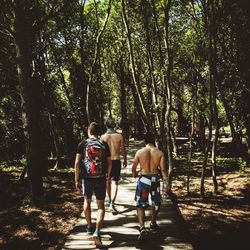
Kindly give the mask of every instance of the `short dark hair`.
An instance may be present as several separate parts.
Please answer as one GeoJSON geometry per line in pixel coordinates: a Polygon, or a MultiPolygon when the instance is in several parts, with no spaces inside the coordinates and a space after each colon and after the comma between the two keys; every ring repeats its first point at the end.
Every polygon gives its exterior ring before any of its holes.
{"type": "Polygon", "coordinates": [[[109,117],[106,121],[106,123],[105,123],[107,128],[115,128],[116,124],[114,120],[110,118],[109,117]]]}
{"type": "Polygon", "coordinates": [[[99,135],[100,133],[100,126],[97,122],[94,122],[90,123],[90,124],[88,128],[90,134],[93,135],[99,135]]]}
{"type": "Polygon", "coordinates": [[[149,131],[147,131],[144,136],[144,140],[145,144],[146,144],[150,143],[155,145],[155,137],[153,133],[149,131]]]}

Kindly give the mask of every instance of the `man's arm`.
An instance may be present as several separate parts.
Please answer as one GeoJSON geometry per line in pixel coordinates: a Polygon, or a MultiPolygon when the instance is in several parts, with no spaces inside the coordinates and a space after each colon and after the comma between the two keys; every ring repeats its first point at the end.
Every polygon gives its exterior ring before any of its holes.
{"type": "Polygon", "coordinates": [[[137,152],[136,154],[133,161],[132,166],[132,173],[133,177],[136,177],[137,176],[136,169],[139,163],[139,158],[137,152]]]}
{"type": "Polygon", "coordinates": [[[123,166],[124,168],[127,167],[127,155],[126,148],[123,136],[121,134],[121,148],[123,159],[123,166]]]}
{"type": "Polygon", "coordinates": [[[167,174],[166,165],[164,154],[163,154],[160,161],[160,165],[161,173],[163,177],[163,179],[166,179],[167,178],[167,174]]]}
{"type": "Polygon", "coordinates": [[[161,158],[160,165],[161,172],[163,179],[163,193],[167,193],[168,191],[168,181],[167,176],[166,163],[164,155],[164,153],[161,158]]]}
{"type": "Polygon", "coordinates": [[[74,165],[75,171],[75,186],[77,190],[81,190],[82,186],[81,185],[80,173],[80,169],[81,157],[82,159],[81,154],[78,154],[77,152],[74,165]]]}

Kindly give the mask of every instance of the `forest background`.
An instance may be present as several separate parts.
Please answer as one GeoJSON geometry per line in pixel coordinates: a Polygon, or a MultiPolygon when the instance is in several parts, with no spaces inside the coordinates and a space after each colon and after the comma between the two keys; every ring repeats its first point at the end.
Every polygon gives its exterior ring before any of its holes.
{"type": "MultiPolygon", "coordinates": [[[[87,134],[87,128],[90,121],[98,121],[105,132],[105,119],[112,116],[126,139],[140,140],[145,130],[152,130],[156,136],[157,146],[163,150],[168,160],[169,187],[178,195],[188,197],[192,196],[190,178],[197,177],[196,194],[204,204],[209,205],[208,196],[216,203],[220,199],[226,184],[233,180],[234,193],[228,193],[231,199],[237,192],[243,200],[236,202],[243,210],[245,216],[242,232],[249,228],[249,213],[246,204],[249,200],[250,118],[250,102],[249,65],[247,61],[250,55],[250,30],[247,0],[171,0],[67,0],[61,1],[33,0],[3,0],[0,4],[0,99],[0,134],[2,139],[0,143],[1,175],[3,190],[10,189],[1,197],[1,220],[5,226],[10,222],[6,211],[14,204],[8,203],[9,195],[16,195],[15,189],[23,190],[19,200],[25,200],[23,207],[39,206],[47,193],[46,184],[51,176],[59,173],[56,178],[71,178],[67,168],[63,174],[61,166],[72,166],[77,145],[87,134]],[[177,179],[184,172],[185,177],[179,189],[177,179]],[[205,180],[208,176],[211,180],[208,185],[205,180]],[[221,179],[226,170],[227,175],[221,179]],[[23,197],[31,197],[29,201],[23,197]]],[[[6,244],[11,237],[3,230],[2,242],[6,244]]],[[[180,204],[187,221],[190,210],[180,204]]]]}

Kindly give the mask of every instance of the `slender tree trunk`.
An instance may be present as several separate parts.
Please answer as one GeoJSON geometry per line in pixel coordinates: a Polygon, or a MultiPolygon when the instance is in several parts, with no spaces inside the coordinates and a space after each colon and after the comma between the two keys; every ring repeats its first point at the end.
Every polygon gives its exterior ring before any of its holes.
{"type": "Polygon", "coordinates": [[[123,60],[121,57],[118,62],[118,64],[116,72],[117,75],[120,83],[120,97],[121,115],[121,126],[123,135],[126,140],[127,142],[129,138],[129,130],[127,113],[127,109],[126,92],[126,75],[125,73],[123,60]]]}
{"type": "Polygon", "coordinates": [[[57,160],[56,161],[56,165],[55,163],[54,169],[57,169],[59,160],[59,151],[57,141],[54,125],[52,119],[51,113],[49,111],[48,113],[48,117],[50,126],[51,134],[52,138],[55,151],[55,155],[57,160]]]}
{"type": "MultiPolygon", "coordinates": [[[[102,27],[103,28],[99,29],[96,39],[95,46],[94,54],[94,58],[92,63],[89,77],[89,81],[87,86],[86,99],[86,111],[88,118],[88,123],[92,122],[91,121],[91,110],[89,96],[90,98],[90,89],[92,82],[94,74],[96,74],[98,66],[99,56],[100,58],[101,39],[102,37],[107,25],[111,10],[112,2],[112,0],[109,0],[108,5],[106,16],[102,27]]],[[[98,17],[97,20],[99,20],[98,17]]]]}
{"type": "Polygon", "coordinates": [[[155,71],[151,46],[151,41],[149,29],[149,20],[150,16],[148,14],[148,9],[150,6],[146,0],[142,0],[141,3],[144,9],[143,14],[144,12],[144,28],[146,36],[146,40],[147,56],[148,60],[147,61],[150,74],[151,82],[151,88],[153,112],[155,127],[155,131],[154,131],[156,136],[157,144],[164,138],[165,138],[165,133],[164,126],[161,126],[160,116],[160,112],[158,102],[157,89],[157,85],[155,77],[154,72],[155,71]]]}
{"type": "Polygon", "coordinates": [[[206,126],[205,122],[205,118],[203,114],[200,114],[199,117],[199,133],[198,135],[200,139],[199,138],[199,143],[198,145],[200,149],[204,154],[205,150],[206,138],[205,132],[206,126]]]}
{"type": "Polygon", "coordinates": [[[218,112],[217,107],[216,101],[217,99],[217,92],[216,85],[218,77],[217,76],[217,38],[216,40],[217,34],[216,35],[217,30],[216,13],[215,7],[214,0],[211,0],[211,24],[210,28],[211,36],[211,48],[212,58],[211,63],[213,64],[209,66],[213,67],[211,69],[213,75],[212,88],[213,113],[213,120],[215,128],[215,132],[212,149],[212,158],[211,156],[212,167],[213,189],[214,194],[216,194],[218,189],[217,176],[217,165],[216,161],[217,151],[219,132],[218,112]]]}
{"type": "MultiPolygon", "coordinates": [[[[136,122],[141,123],[141,121],[145,129],[146,126],[143,120],[143,116],[142,112],[140,108],[140,102],[135,86],[132,81],[132,79],[131,72],[130,72],[126,74],[126,82],[130,88],[133,96],[134,102],[134,108],[135,112],[134,113],[136,118],[134,119],[139,120],[137,119],[141,120],[140,122],[138,121],[136,122]]],[[[141,132],[143,132],[142,128],[141,127],[141,132]]],[[[138,127],[137,124],[136,127],[138,127]]]]}
{"type": "Polygon", "coordinates": [[[126,12],[125,1],[126,0],[122,0],[122,14],[123,22],[125,27],[129,52],[130,58],[130,65],[132,76],[133,82],[138,96],[142,117],[143,122],[146,129],[152,128],[153,127],[148,118],[149,118],[149,115],[146,108],[145,100],[144,100],[141,87],[137,79],[135,65],[134,58],[134,54],[131,36],[129,24],[126,12]]]}
{"type": "Polygon", "coordinates": [[[161,39],[162,41],[161,36],[161,34],[158,22],[158,18],[156,9],[155,4],[155,0],[151,0],[152,4],[153,16],[154,19],[156,32],[157,36],[158,46],[160,61],[160,67],[163,68],[164,62],[164,56],[162,50],[161,39]]]}
{"type": "MultiPolygon", "coordinates": [[[[221,99],[222,103],[224,107],[228,123],[229,123],[231,133],[232,137],[232,142],[236,147],[239,154],[240,155],[244,158],[245,158],[245,154],[244,150],[242,146],[242,142],[241,142],[239,134],[236,131],[233,121],[234,120],[233,117],[232,110],[227,101],[221,85],[219,83],[218,85],[218,89],[221,99]]],[[[221,53],[224,55],[225,53],[226,52],[221,53]]],[[[225,55],[224,58],[225,60],[225,55]]]]}
{"type": "MultiPolygon", "coordinates": [[[[165,66],[164,65],[164,55],[162,49],[161,40],[162,42],[160,30],[158,22],[158,18],[154,0],[151,0],[153,15],[154,23],[157,36],[158,43],[158,47],[160,62],[160,69],[163,77],[162,78],[161,82],[162,82],[164,87],[167,86],[167,80],[165,76],[165,67],[167,67],[167,62],[165,66]]],[[[162,143],[163,151],[166,152],[167,150],[167,146],[165,126],[167,107],[167,103],[166,98],[163,98],[163,106],[161,114],[162,115],[160,117],[160,113],[158,110],[159,121],[161,121],[160,124],[160,128],[162,143]]],[[[175,142],[173,145],[176,146],[175,142]]],[[[173,130],[170,131],[173,133],[173,130]]]]}
{"type": "Polygon", "coordinates": [[[188,163],[187,180],[187,195],[190,195],[190,174],[191,168],[192,162],[191,164],[193,154],[193,150],[194,136],[195,119],[195,112],[193,107],[192,119],[191,128],[191,130],[189,144],[189,152],[188,163]]]}
{"type": "Polygon", "coordinates": [[[209,131],[207,143],[204,154],[204,159],[202,169],[201,180],[200,193],[202,198],[205,198],[205,189],[204,184],[205,180],[208,157],[211,145],[212,131],[214,112],[214,102],[216,102],[216,99],[214,99],[215,83],[214,66],[215,68],[214,61],[214,43],[213,39],[214,39],[212,31],[212,10],[213,0],[208,0],[207,7],[207,20],[206,18],[209,40],[209,109],[210,113],[209,118],[209,123],[208,125],[209,131]]]}
{"type": "Polygon", "coordinates": [[[215,133],[213,141],[212,150],[211,160],[212,164],[212,170],[213,186],[214,187],[213,190],[214,194],[216,194],[218,190],[217,175],[217,163],[216,158],[218,142],[219,132],[219,125],[217,121],[215,124],[215,133]]]}
{"type": "Polygon", "coordinates": [[[176,138],[173,126],[172,127],[172,123],[171,121],[171,125],[170,129],[172,130],[170,130],[171,136],[171,140],[172,146],[173,148],[172,147],[173,155],[176,157],[178,157],[178,148],[176,142],[176,138]]]}
{"type": "Polygon", "coordinates": [[[80,20],[79,18],[80,24],[80,56],[81,62],[80,79],[82,79],[82,82],[81,83],[83,84],[82,89],[82,96],[81,100],[83,109],[82,111],[83,115],[83,119],[84,127],[86,127],[87,129],[88,123],[88,119],[86,106],[87,100],[87,87],[89,80],[90,79],[86,79],[86,83],[85,81],[83,81],[84,78],[85,80],[85,75],[88,75],[84,72],[85,64],[84,43],[84,25],[85,25],[84,21],[85,21],[84,17],[84,13],[86,0],[81,0],[80,7],[80,20]]]}
{"type": "Polygon", "coordinates": [[[171,79],[171,72],[173,65],[173,60],[169,44],[169,13],[171,5],[171,0],[168,1],[164,0],[164,6],[165,22],[165,26],[164,28],[165,32],[164,41],[166,49],[166,56],[167,60],[166,64],[167,65],[167,70],[166,79],[164,80],[165,84],[165,88],[167,100],[166,120],[167,136],[167,144],[168,162],[169,166],[168,171],[168,187],[170,191],[172,186],[173,168],[173,154],[171,144],[171,120],[170,118],[172,106],[172,100],[171,79]]]}

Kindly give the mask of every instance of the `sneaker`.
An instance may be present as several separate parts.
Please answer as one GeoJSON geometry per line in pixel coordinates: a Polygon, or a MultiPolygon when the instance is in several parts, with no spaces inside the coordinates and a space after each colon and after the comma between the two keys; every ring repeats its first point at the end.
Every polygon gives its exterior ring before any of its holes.
{"type": "Polygon", "coordinates": [[[155,231],[157,231],[159,228],[160,227],[156,224],[158,223],[150,223],[150,230],[155,231]]]}
{"type": "Polygon", "coordinates": [[[111,202],[109,206],[110,210],[112,210],[116,212],[117,212],[117,210],[114,204],[111,202]]]}
{"type": "Polygon", "coordinates": [[[92,237],[94,241],[96,246],[98,247],[102,246],[101,238],[100,234],[101,233],[97,230],[96,229],[92,237]]]}
{"type": "Polygon", "coordinates": [[[93,234],[95,230],[94,229],[92,226],[88,227],[87,225],[86,229],[86,233],[89,234],[93,234]]]}
{"type": "Polygon", "coordinates": [[[109,199],[108,198],[105,202],[105,206],[110,206],[111,204],[111,200],[109,199]]]}
{"type": "Polygon", "coordinates": [[[145,227],[144,226],[139,229],[140,233],[138,237],[138,240],[142,240],[145,239],[147,232],[145,227]]]}

